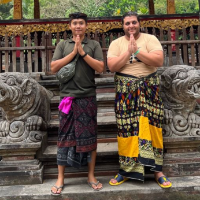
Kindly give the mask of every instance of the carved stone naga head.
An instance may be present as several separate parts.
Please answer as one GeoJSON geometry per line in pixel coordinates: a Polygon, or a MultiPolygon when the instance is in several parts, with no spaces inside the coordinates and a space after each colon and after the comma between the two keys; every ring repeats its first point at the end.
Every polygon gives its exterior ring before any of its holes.
{"type": "Polygon", "coordinates": [[[1,107],[4,114],[5,119],[11,122],[11,121],[18,120],[25,120],[30,116],[34,115],[38,115],[40,116],[46,121],[46,115],[49,109],[49,106],[47,109],[46,104],[50,103],[46,101],[50,101],[50,93],[35,80],[28,75],[27,74],[19,73],[4,73],[0,74],[0,107],[1,107]]]}
{"type": "Polygon", "coordinates": [[[195,69],[194,67],[185,65],[175,65],[170,67],[169,67],[162,73],[161,78],[161,95],[163,100],[164,106],[166,109],[170,109],[174,111],[179,113],[182,112],[189,112],[187,113],[194,111],[194,110],[196,103],[196,99],[200,99],[200,71],[195,69]]]}

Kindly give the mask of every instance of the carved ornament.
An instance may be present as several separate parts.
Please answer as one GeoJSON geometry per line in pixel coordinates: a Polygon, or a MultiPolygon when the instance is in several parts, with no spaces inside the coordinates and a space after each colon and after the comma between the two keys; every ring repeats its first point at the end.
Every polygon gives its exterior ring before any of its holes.
{"type": "Polygon", "coordinates": [[[50,100],[52,96],[52,93],[43,87],[36,81],[28,75],[21,73],[4,73],[0,74],[0,106],[3,116],[0,120],[0,144],[21,143],[34,143],[42,141],[42,131],[46,131],[50,118],[50,100]]]}
{"type": "MultiPolygon", "coordinates": [[[[38,31],[55,33],[57,32],[61,32],[69,30],[69,28],[68,23],[56,23],[52,24],[34,24],[14,25],[6,25],[0,26],[0,31],[1,35],[5,36],[6,34],[10,36],[10,35],[15,34],[13,35],[18,35],[22,32],[25,36],[29,33],[38,31]]],[[[174,29],[176,28],[181,29],[193,26],[194,25],[196,26],[200,24],[198,19],[170,19],[168,20],[141,20],[141,28],[150,27],[152,27],[166,30],[169,29],[174,29]]],[[[109,31],[113,29],[121,29],[122,25],[121,21],[113,21],[111,22],[88,22],[88,27],[87,31],[89,32],[93,32],[97,31],[101,33],[109,31]]]]}
{"type": "Polygon", "coordinates": [[[164,112],[165,114],[163,128],[163,135],[169,137],[200,136],[200,116],[194,112],[197,105],[197,100],[200,99],[200,71],[191,66],[181,65],[175,65],[167,68],[161,75],[161,91],[160,93],[163,101],[164,107],[164,112]]]}

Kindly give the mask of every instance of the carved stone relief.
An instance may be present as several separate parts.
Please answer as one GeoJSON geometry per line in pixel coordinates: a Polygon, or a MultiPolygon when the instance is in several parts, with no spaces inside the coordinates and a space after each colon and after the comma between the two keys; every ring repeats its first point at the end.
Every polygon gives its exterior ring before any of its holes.
{"type": "MultiPolygon", "coordinates": [[[[0,32],[2,36],[9,35],[7,36],[15,35],[19,35],[23,33],[23,35],[27,35],[29,33],[37,32],[37,31],[53,33],[68,31],[69,30],[69,26],[67,22],[62,22],[64,23],[53,23],[37,24],[33,24],[13,25],[0,25],[0,32]]],[[[185,18],[187,19],[181,18],[183,19],[171,19],[149,20],[141,20],[140,24],[142,29],[143,28],[148,27],[152,27],[166,30],[171,29],[181,29],[193,26],[198,26],[200,22],[198,18],[190,18],[192,19],[185,18]]],[[[88,25],[87,32],[90,32],[95,33],[96,31],[102,33],[115,29],[122,29],[122,25],[121,20],[117,19],[119,20],[114,21],[90,22],[88,22],[88,25]]]]}
{"type": "Polygon", "coordinates": [[[42,138],[42,131],[46,130],[48,123],[50,119],[50,100],[52,96],[51,92],[47,90],[43,87],[35,80],[26,74],[20,73],[2,73],[0,76],[0,105],[2,112],[2,118],[0,121],[0,143],[7,143],[5,144],[14,143],[32,143],[41,142],[42,138]]]}
{"type": "Polygon", "coordinates": [[[191,66],[183,65],[175,65],[167,68],[161,75],[161,96],[163,100],[165,110],[165,119],[163,127],[163,135],[168,137],[189,136],[200,136],[200,116],[195,113],[195,108],[197,103],[197,99],[200,99],[200,71],[191,66]]]}

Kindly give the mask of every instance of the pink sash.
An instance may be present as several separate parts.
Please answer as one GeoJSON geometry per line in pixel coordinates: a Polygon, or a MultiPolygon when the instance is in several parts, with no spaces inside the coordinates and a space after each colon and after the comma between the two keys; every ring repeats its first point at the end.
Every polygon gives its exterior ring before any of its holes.
{"type": "Polygon", "coordinates": [[[74,97],[64,97],[60,103],[58,107],[60,111],[61,111],[66,114],[68,114],[71,109],[72,99],[73,101],[74,97]]]}

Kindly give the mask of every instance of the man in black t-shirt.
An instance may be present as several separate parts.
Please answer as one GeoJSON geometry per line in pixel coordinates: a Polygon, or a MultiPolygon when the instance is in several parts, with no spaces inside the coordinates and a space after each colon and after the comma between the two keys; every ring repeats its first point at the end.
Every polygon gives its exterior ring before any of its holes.
{"type": "Polygon", "coordinates": [[[66,83],[60,85],[60,95],[62,100],[59,106],[60,111],[59,115],[60,123],[58,134],[58,150],[57,154],[58,174],[58,180],[52,188],[51,191],[52,195],[60,195],[64,184],[64,176],[65,166],[69,165],[78,168],[85,164],[88,164],[88,185],[95,190],[99,190],[103,188],[102,184],[94,178],[94,171],[96,159],[97,137],[97,108],[95,86],[95,71],[102,72],[104,67],[103,56],[100,44],[96,41],[87,39],[85,36],[87,25],[87,15],[83,13],[74,13],[69,15],[70,18],[69,25],[72,32],[72,38],[61,42],[57,45],[51,64],[51,68],[52,72],[58,72],[61,68],[69,63],[79,54],[79,57],[76,63],[75,70],[75,76],[66,83]]]}

